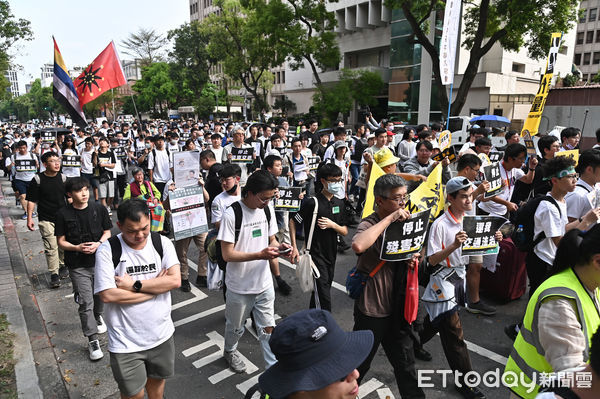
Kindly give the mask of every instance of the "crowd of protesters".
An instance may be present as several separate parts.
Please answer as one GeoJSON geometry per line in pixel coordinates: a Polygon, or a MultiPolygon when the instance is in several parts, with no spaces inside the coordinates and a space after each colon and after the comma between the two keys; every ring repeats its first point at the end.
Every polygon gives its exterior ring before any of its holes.
{"type": "MultiPolygon", "coordinates": [[[[3,145],[1,165],[30,230],[40,229],[52,288],[59,288],[62,280],[70,277],[91,361],[104,357],[97,335],[107,333],[111,368],[123,397],[162,398],[166,379],[174,375],[174,326],[170,315],[171,289],[191,290],[188,250],[192,240],[198,248],[196,287],[207,288],[207,271],[212,270],[207,244],[215,239],[226,268],[223,279],[225,306],[224,358],[232,370],[242,374],[247,368],[237,348],[247,318],[252,316],[267,371],[260,377],[258,389],[274,398],[354,398],[381,344],[393,370],[402,398],[425,398],[415,370],[415,359],[432,360],[424,345],[438,333],[450,368],[463,376],[472,370],[458,309],[492,317],[498,310],[480,298],[480,277],[487,255],[463,256],[461,247],[468,238],[462,223],[464,215],[492,215],[506,218],[507,224],[493,234],[497,243],[523,232],[514,224],[520,209],[530,209],[531,242],[524,258],[530,287],[527,312],[504,332],[515,342],[505,370],[522,374],[536,389],[517,384],[510,387],[513,395],[533,398],[543,387],[538,375],[586,367],[593,336],[600,324],[600,202],[600,148],[580,148],[581,131],[568,127],[557,136],[543,135],[537,143],[538,156],[530,154],[517,131],[506,131],[503,146],[493,147],[490,128],[471,126],[467,143],[457,147],[456,159],[434,158],[440,151],[441,124],[398,127],[370,116],[350,129],[341,121],[322,129],[314,119],[293,128],[284,118],[276,124],[208,122],[196,121],[92,124],[84,129],[61,125],[8,124],[0,127],[3,145]],[[422,250],[403,262],[380,261],[386,227],[412,218],[406,206],[410,195],[422,185],[440,164],[446,206],[430,225],[422,250]],[[171,242],[174,227],[168,216],[169,198],[176,189],[173,156],[180,151],[199,151],[197,184],[202,187],[206,216],[211,231],[171,242]],[[320,308],[291,315],[276,326],[273,312],[277,293],[288,296],[292,289],[278,271],[281,256],[296,263],[307,246],[318,274],[308,308],[320,308]],[[354,333],[343,333],[332,318],[331,291],[338,253],[351,249],[357,256],[357,271],[370,276],[354,305],[354,333]],[[453,306],[430,302],[416,322],[404,320],[407,274],[418,266],[423,287],[432,273],[452,282],[453,306]],[[282,187],[301,187],[300,208],[292,213],[274,209],[273,203],[282,187]],[[497,153],[503,189],[493,197],[484,196],[491,186],[482,172],[491,152],[497,153]],[[155,232],[151,209],[161,205],[167,209],[163,227],[155,232]],[[252,161],[239,161],[236,149],[251,149],[252,161]],[[368,183],[375,164],[385,173],[372,184],[368,183]],[[372,198],[373,212],[361,220],[366,198],[372,198]],[[578,160],[555,154],[578,149],[578,160]],[[111,236],[113,210],[120,234],[111,236]]],[[[464,398],[485,398],[482,390],[457,377],[455,388],[464,398]]]]}

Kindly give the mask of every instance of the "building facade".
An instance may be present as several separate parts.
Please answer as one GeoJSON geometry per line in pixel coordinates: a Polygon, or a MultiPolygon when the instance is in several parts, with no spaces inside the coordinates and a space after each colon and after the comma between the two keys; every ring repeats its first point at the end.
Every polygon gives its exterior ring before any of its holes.
{"type": "Polygon", "coordinates": [[[41,83],[42,87],[51,87],[53,84],[53,72],[54,64],[52,63],[46,63],[40,68],[41,70],[41,83]]]}
{"type": "Polygon", "coordinates": [[[7,79],[9,83],[9,88],[8,86],[7,90],[11,95],[13,97],[17,97],[21,95],[20,88],[19,90],[18,74],[16,70],[12,69],[8,69],[5,73],[5,75],[4,75],[7,79]]]}
{"type": "Polygon", "coordinates": [[[600,0],[585,0],[580,2],[580,16],[576,30],[575,49],[573,58],[573,62],[582,73],[582,80],[587,81],[591,81],[600,69],[600,20],[598,13],[600,6],[600,0]]]}

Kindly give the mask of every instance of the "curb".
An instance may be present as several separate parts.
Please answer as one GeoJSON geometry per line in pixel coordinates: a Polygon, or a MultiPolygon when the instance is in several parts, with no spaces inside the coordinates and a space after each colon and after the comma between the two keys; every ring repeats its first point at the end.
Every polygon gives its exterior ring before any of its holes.
{"type": "MultiPolygon", "coordinates": [[[[39,386],[39,380],[33,356],[33,353],[22,307],[20,302],[7,244],[7,239],[5,235],[0,241],[0,312],[5,313],[10,324],[10,330],[15,334],[14,347],[16,385],[19,398],[43,398],[42,392],[39,386]]],[[[12,223],[9,219],[2,224],[2,232],[4,232],[4,226],[12,223]]]]}

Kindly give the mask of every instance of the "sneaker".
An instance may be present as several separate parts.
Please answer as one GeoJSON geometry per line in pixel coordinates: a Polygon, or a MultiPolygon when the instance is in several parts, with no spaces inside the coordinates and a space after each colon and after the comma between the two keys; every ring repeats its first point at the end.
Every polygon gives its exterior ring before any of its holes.
{"type": "Polygon", "coordinates": [[[107,329],[107,327],[104,321],[102,316],[101,315],[96,318],[97,326],[97,333],[100,334],[106,333],[107,329]]]}
{"type": "Polygon", "coordinates": [[[486,304],[482,301],[481,300],[475,303],[468,303],[466,310],[474,314],[480,314],[484,315],[489,316],[496,314],[497,311],[495,307],[486,304]]]}
{"type": "Polygon", "coordinates": [[[207,288],[207,277],[205,276],[197,276],[196,281],[196,286],[203,288],[207,288]]]}
{"type": "Polygon", "coordinates": [[[459,389],[459,387],[455,385],[455,390],[460,394],[466,399],[484,399],[487,397],[476,387],[469,387],[463,384],[459,389]]]}
{"type": "Polygon", "coordinates": [[[504,327],[504,331],[507,336],[513,341],[515,340],[518,334],[519,329],[517,324],[512,324],[504,327]]]}
{"type": "Polygon", "coordinates": [[[240,356],[239,351],[235,350],[231,352],[224,351],[223,356],[229,366],[234,372],[238,373],[242,373],[246,370],[246,366],[240,356]]]}
{"type": "Polygon", "coordinates": [[[431,361],[432,359],[432,355],[422,347],[416,347],[415,345],[414,350],[414,354],[415,358],[416,358],[423,361],[431,361]]]}
{"type": "Polygon", "coordinates": [[[65,279],[69,277],[69,272],[67,267],[65,266],[63,266],[59,268],[59,275],[60,279],[65,279]]]}
{"type": "Polygon", "coordinates": [[[347,250],[351,248],[351,247],[339,234],[337,237],[337,242],[338,246],[337,247],[338,253],[343,253],[347,250]]]}
{"type": "Polygon", "coordinates": [[[21,217],[22,220],[27,220],[27,213],[24,213],[21,217]]]}
{"type": "Polygon", "coordinates": [[[90,360],[95,361],[100,359],[104,356],[102,351],[100,347],[99,340],[93,340],[88,343],[89,354],[90,360]]]}
{"type": "Polygon", "coordinates": [[[191,291],[191,287],[188,279],[182,279],[181,281],[181,285],[180,287],[181,291],[185,292],[189,292],[191,291]]]}
{"type": "Polygon", "coordinates": [[[282,295],[286,296],[290,295],[292,289],[290,285],[284,280],[280,277],[282,276],[277,276],[276,278],[278,289],[282,295]]]}
{"type": "Polygon", "coordinates": [[[33,212],[32,214],[32,218],[36,218],[38,216],[37,212],[33,212]]]}
{"type": "Polygon", "coordinates": [[[50,283],[50,287],[53,288],[59,288],[60,286],[60,279],[58,274],[55,273],[51,275],[50,283]]]}
{"type": "Polygon", "coordinates": [[[110,216],[112,216],[112,211],[110,207],[108,205],[106,208],[109,215],[110,216]]]}

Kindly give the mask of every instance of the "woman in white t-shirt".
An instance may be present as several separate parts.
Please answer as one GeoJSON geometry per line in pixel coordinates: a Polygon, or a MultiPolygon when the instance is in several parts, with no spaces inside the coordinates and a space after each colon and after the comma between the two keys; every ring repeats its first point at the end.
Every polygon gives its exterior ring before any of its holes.
{"type": "MultiPolygon", "coordinates": [[[[76,159],[70,159],[65,163],[66,156],[78,156],[77,147],[76,149],[75,140],[71,136],[67,136],[64,141],[62,147],[62,173],[67,177],[79,177],[81,172],[81,166],[75,166],[77,161],[76,159]]],[[[79,165],[81,165],[81,161],[79,159],[79,165]]]]}

